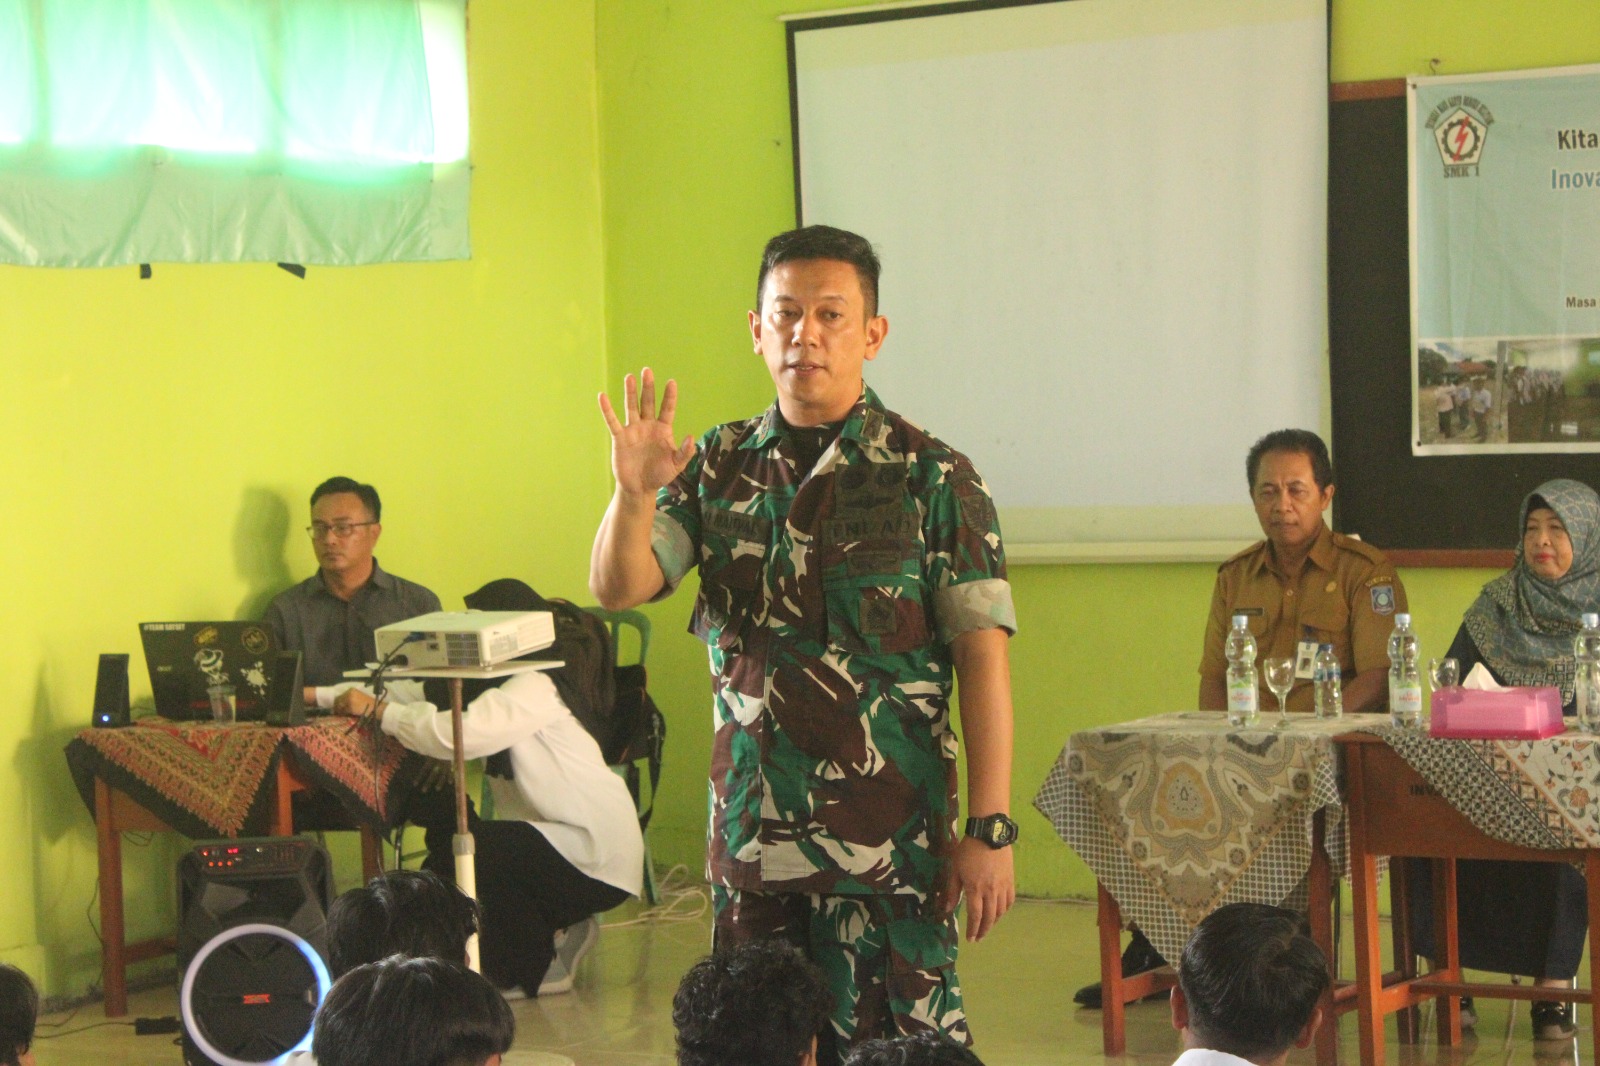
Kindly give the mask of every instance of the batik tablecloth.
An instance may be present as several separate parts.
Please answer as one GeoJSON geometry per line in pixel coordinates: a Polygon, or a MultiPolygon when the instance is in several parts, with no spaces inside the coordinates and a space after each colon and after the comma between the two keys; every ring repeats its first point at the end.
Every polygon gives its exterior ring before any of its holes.
{"type": "Polygon", "coordinates": [[[179,833],[193,838],[265,835],[270,827],[278,764],[287,746],[301,777],[335,796],[350,815],[382,833],[397,822],[401,801],[414,785],[421,763],[392,739],[364,723],[359,729],[347,718],[315,719],[301,727],[275,728],[255,723],[221,726],[210,723],[176,722],[150,716],[127,728],[82,730],[66,747],[66,760],[80,794],[93,814],[95,778],[99,777],[152,812],[179,833]]]}
{"type": "Polygon", "coordinates": [[[1541,849],[1600,848],[1600,738],[1573,732],[1538,741],[1436,739],[1423,734],[1383,730],[1384,740],[1446,800],[1487,836],[1506,843],[1541,849]]]}
{"type": "Polygon", "coordinates": [[[1193,927],[1216,907],[1236,900],[1269,903],[1304,910],[1313,843],[1313,818],[1325,811],[1326,849],[1336,874],[1348,868],[1335,735],[1387,724],[1386,715],[1350,715],[1329,721],[1295,715],[1289,729],[1272,728],[1277,716],[1263,715],[1260,727],[1236,731],[1218,712],[1187,712],[1125,722],[1072,735],[1033,802],[1118,902],[1125,919],[1138,925],[1167,959],[1176,959],[1193,927]]]}

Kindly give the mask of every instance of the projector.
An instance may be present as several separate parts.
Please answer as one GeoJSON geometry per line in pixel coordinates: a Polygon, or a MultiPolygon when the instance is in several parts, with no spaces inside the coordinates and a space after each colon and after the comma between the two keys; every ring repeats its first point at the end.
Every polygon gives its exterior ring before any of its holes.
{"type": "Polygon", "coordinates": [[[391,665],[408,669],[485,668],[553,645],[555,637],[554,622],[551,612],[510,612],[464,611],[460,612],[434,612],[375,629],[376,652],[381,662],[393,654],[391,665]]]}

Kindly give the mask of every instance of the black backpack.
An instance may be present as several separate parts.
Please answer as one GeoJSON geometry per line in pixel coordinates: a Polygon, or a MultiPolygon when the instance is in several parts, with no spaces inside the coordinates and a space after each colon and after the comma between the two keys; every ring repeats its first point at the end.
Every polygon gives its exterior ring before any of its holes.
{"type": "MultiPolygon", "coordinates": [[[[641,784],[635,761],[648,758],[652,789],[651,806],[640,815],[641,827],[647,825],[653,809],[654,791],[659,778],[665,731],[665,720],[645,690],[645,673],[642,664],[617,668],[611,634],[603,620],[565,599],[546,599],[520,580],[500,578],[464,598],[469,609],[548,611],[554,616],[555,644],[529,658],[560,659],[564,665],[549,672],[565,704],[598,744],[607,765],[627,765],[626,779],[637,808],[641,784]]],[[[486,759],[486,773],[507,778],[512,777],[509,754],[503,751],[486,759]]]]}

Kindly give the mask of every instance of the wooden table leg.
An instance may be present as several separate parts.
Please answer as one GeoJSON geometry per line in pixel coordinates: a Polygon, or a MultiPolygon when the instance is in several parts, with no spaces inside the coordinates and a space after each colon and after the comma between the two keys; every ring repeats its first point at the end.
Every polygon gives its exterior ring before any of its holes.
{"type": "MultiPolygon", "coordinates": [[[[1435,980],[1462,981],[1457,920],[1457,868],[1454,859],[1440,859],[1433,862],[1434,901],[1434,966],[1430,977],[1435,980]]],[[[1441,1046],[1458,1046],[1461,1041],[1459,996],[1447,995],[1438,998],[1437,1015],[1438,1040],[1441,1046]]]]}
{"type": "Polygon", "coordinates": [[[1100,952],[1102,1029],[1103,1033],[1103,1054],[1108,1055],[1122,1055],[1125,1049],[1125,1009],[1121,965],[1121,917],[1119,905],[1102,884],[1098,884],[1098,924],[1100,952]]]}
{"type": "Polygon", "coordinates": [[[97,850],[100,885],[100,913],[102,948],[102,976],[105,1016],[111,1019],[127,1015],[125,928],[120,831],[115,823],[109,788],[98,776],[95,780],[95,811],[97,830],[97,850]]]}
{"type": "Polygon", "coordinates": [[[1363,752],[1355,748],[1347,760],[1347,779],[1350,798],[1346,808],[1352,812],[1349,828],[1350,863],[1353,887],[1352,895],[1359,1025],[1359,1050],[1362,1066],[1384,1066],[1384,1027],[1378,1004],[1383,974],[1379,946],[1379,918],[1377,904],[1377,860],[1368,847],[1364,815],[1366,808],[1364,797],[1363,752]]]}
{"type": "Polygon", "coordinates": [[[1335,884],[1325,849],[1324,834],[1325,820],[1320,811],[1313,820],[1312,858],[1308,876],[1308,899],[1309,921],[1313,940],[1323,952],[1328,964],[1329,984],[1322,998],[1323,1021],[1315,1036],[1316,1059],[1318,1066],[1337,1066],[1338,1026],[1334,990],[1338,975],[1339,963],[1336,952],[1336,938],[1333,923],[1333,893],[1335,884]]]}
{"type": "Polygon", "coordinates": [[[1600,951],[1595,950],[1595,941],[1600,925],[1600,850],[1590,848],[1585,854],[1585,872],[1587,884],[1596,887],[1589,890],[1587,903],[1590,933],[1590,973],[1588,1002],[1590,1009],[1590,1025],[1592,1040],[1591,1063],[1600,1063],[1600,951]]]}
{"type": "Polygon", "coordinates": [[[368,825],[363,823],[360,828],[364,880],[369,881],[383,874],[382,843],[376,832],[368,825]]]}
{"type": "MultiPolygon", "coordinates": [[[[1409,914],[1410,890],[1406,875],[1406,859],[1392,858],[1388,867],[1392,949],[1395,970],[1400,980],[1405,981],[1417,977],[1416,952],[1409,914]]],[[[1397,1033],[1400,1044],[1414,1044],[1420,1042],[1420,1014],[1418,1008],[1412,1006],[1396,1011],[1397,1033]]]]}

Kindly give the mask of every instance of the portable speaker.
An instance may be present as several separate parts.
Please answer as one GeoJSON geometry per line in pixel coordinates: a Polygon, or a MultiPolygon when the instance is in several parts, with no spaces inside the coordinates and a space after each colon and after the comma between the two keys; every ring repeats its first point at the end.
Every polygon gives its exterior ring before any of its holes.
{"type": "Polygon", "coordinates": [[[310,1050],[312,1017],[331,984],[326,962],[326,914],[333,892],[332,867],[326,850],[314,840],[292,837],[214,841],[196,844],[178,863],[179,925],[177,946],[184,1059],[187,1066],[254,1066],[274,1062],[291,1051],[310,1050]]]}
{"type": "Polygon", "coordinates": [[[266,697],[264,719],[268,725],[279,727],[302,725],[306,719],[306,709],[303,696],[302,652],[298,651],[279,651],[271,664],[266,697]]]}
{"type": "Polygon", "coordinates": [[[129,655],[117,653],[100,654],[93,709],[93,726],[106,728],[127,726],[131,724],[129,693],[129,655]]]}

